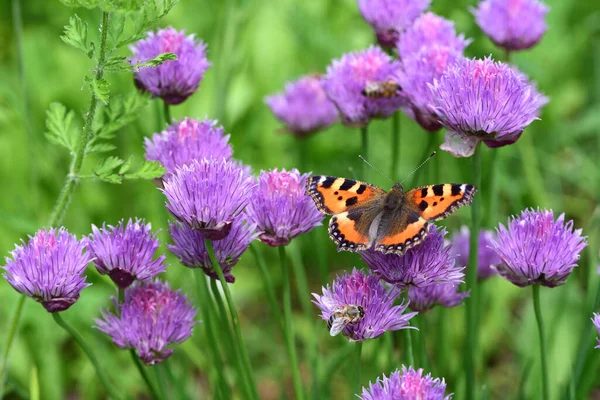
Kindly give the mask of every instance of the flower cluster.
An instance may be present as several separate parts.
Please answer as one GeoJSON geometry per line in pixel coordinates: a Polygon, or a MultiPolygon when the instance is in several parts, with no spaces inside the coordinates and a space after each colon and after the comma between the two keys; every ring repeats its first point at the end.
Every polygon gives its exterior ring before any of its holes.
{"type": "Polygon", "coordinates": [[[207,119],[200,121],[193,119],[185,118],[168,126],[166,130],[158,134],[153,135],[152,139],[145,138],[145,158],[152,161],[159,161],[165,168],[169,174],[174,173],[177,167],[189,164],[193,160],[200,160],[204,158],[224,159],[230,160],[233,153],[231,146],[228,142],[230,135],[224,135],[224,128],[217,125],[217,121],[207,119]]]}
{"type": "Polygon", "coordinates": [[[261,231],[260,238],[263,242],[271,246],[287,245],[295,237],[310,230],[315,227],[321,225],[324,216],[316,207],[313,200],[305,193],[306,183],[309,174],[301,175],[298,170],[294,169],[290,171],[275,169],[271,171],[262,171],[258,179],[258,185],[252,193],[252,200],[248,205],[245,212],[249,220],[256,224],[259,231],[261,231]]]}
{"type": "Polygon", "coordinates": [[[332,124],[337,120],[338,114],[336,107],[328,98],[323,88],[321,78],[313,75],[309,75],[301,78],[297,81],[286,84],[284,92],[269,96],[265,100],[266,103],[277,118],[286,125],[286,130],[299,137],[306,137],[319,130],[326,128],[332,124]]]}
{"type": "Polygon", "coordinates": [[[414,370],[411,366],[407,369],[404,365],[401,372],[397,370],[388,377],[378,378],[375,383],[370,383],[368,388],[363,388],[362,394],[358,397],[363,400],[450,400],[452,395],[446,395],[446,384],[444,379],[432,378],[430,374],[423,376],[423,369],[414,370]]]}
{"type": "MultiPolygon", "coordinates": [[[[501,260],[497,254],[492,248],[492,244],[497,237],[493,231],[482,230],[479,232],[478,253],[478,261],[477,274],[479,281],[494,275],[497,275],[496,266],[500,264],[501,260]]],[[[469,229],[464,225],[460,231],[453,236],[452,241],[451,253],[455,259],[457,264],[463,266],[468,265],[469,255],[469,242],[470,238],[469,229]]]]}
{"type": "Polygon", "coordinates": [[[521,73],[506,64],[495,62],[489,57],[483,60],[471,59],[462,59],[446,70],[440,79],[435,81],[430,85],[434,101],[432,110],[438,117],[441,124],[448,129],[445,142],[441,148],[458,157],[467,157],[473,154],[478,143],[482,141],[489,147],[493,148],[508,145],[517,141],[526,126],[538,118],[541,107],[549,101],[535,89],[521,73]]]}
{"type": "Polygon", "coordinates": [[[462,303],[463,299],[469,296],[469,292],[459,292],[459,285],[454,283],[446,283],[444,284],[434,284],[423,287],[418,287],[412,286],[408,288],[409,307],[413,310],[422,313],[427,312],[436,305],[440,305],[447,308],[455,307],[462,303]]]}
{"type": "Polygon", "coordinates": [[[171,52],[177,56],[177,60],[170,60],[155,68],[141,68],[135,74],[135,85],[142,90],[150,92],[153,96],[162,98],[165,103],[173,105],[181,103],[196,91],[205,72],[209,68],[210,64],[206,57],[206,45],[201,41],[197,42],[192,34],[186,37],[183,31],[178,31],[173,28],[161,29],[157,33],[149,32],[147,38],[136,43],[131,49],[133,56],[129,61],[133,65],[146,62],[164,53],[171,52]]]}
{"type": "Polygon", "coordinates": [[[147,365],[153,365],[161,362],[168,358],[174,351],[168,345],[181,343],[191,336],[196,311],[192,305],[187,302],[186,296],[179,291],[173,291],[168,284],[157,281],[144,284],[136,283],[126,290],[123,304],[114,303],[117,310],[116,315],[106,311],[102,312],[102,319],[96,319],[97,328],[112,337],[113,341],[120,349],[135,349],[142,362],[147,365]]]}
{"type": "Polygon", "coordinates": [[[416,313],[404,313],[408,306],[404,303],[397,306],[392,305],[400,295],[400,290],[395,287],[387,288],[376,275],[353,269],[352,274],[346,273],[335,280],[332,285],[322,288],[322,295],[312,293],[316,300],[312,300],[320,308],[322,320],[328,321],[336,311],[350,305],[363,307],[364,315],[356,324],[347,324],[342,333],[351,341],[363,341],[367,339],[377,338],[387,331],[409,328],[409,321],[416,313]]]}
{"type": "Polygon", "coordinates": [[[514,284],[521,287],[536,284],[551,287],[562,285],[577,263],[581,252],[586,245],[585,237],[581,237],[581,229],[574,230],[572,221],[565,222],[564,214],[560,215],[555,222],[553,212],[545,210],[540,211],[524,210],[520,216],[516,216],[509,220],[507,227],[501,224],[497,229],[497,240],[492,242],[492,246],[503,262],[497,267],[499,274],[514,284]]]}
{"type": "Polygon", "coordinates": [[[89,252],[84,252],[86,245],[86,241],[79,241],[64,228],[57,229],[52,228],[47,230],[40,230],[26,242],[22,242],[22,246],[17,246],[11,253],[12,259],[7,257],[4,276],[12,287],[20,293],[30,297],[42,304],[47,311],[52,313],[66,310],[78,300],[81,291],[88,285],[83,274],[87,266],[94,259],[89,252]]]}

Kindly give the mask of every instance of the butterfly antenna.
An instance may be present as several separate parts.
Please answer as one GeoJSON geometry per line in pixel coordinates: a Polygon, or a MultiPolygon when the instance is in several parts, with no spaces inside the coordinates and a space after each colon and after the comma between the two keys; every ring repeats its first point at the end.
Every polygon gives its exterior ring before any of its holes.
{"type": "Polygon", "coordinates": [[[359,155],[359,158],[369,166],[376,171],[381,175],[387,179],[392,182],[394,182],[394,181],[384,174],[378,169],[371,164],[361,155],[359,155]]]}
{"type": "Polygon", "coordinates": [[[407,179],[411,176],[418,170],[428,161],[434,156],[436,155],[436,151],[433,151],[420,165],[403,179],[400,183],[401,184],[407,179]]]}

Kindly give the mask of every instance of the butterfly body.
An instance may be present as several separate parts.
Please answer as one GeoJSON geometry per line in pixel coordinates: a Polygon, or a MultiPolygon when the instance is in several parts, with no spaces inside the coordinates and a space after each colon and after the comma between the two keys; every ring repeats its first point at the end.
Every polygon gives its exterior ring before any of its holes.
{"type": "Polygon", "coordinates": [[[408,249],[420,243],[427,235],[429,222],[444,218],[458,208],[471,203],[476,188],[469,184],[443,184],[419,187],[405,192],[401,184],[396,184],[387,192],[379,187],[366,183],[349,179],[324,176],[312,176],[307,181],[307,192],[313,199],[318,209],[323,213],[333,215],[329,224],[329,236],[338,246],[339,251],[362,251],[373,248],[379,252],[402,254],[408,249]]]}

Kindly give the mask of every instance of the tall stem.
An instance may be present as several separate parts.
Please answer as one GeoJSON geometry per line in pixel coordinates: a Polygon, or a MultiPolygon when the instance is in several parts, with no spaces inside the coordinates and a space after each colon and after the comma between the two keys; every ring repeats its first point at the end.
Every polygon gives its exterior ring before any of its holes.
{"type": "Polygon", "coordinates": [[[170,105],[165,102],[163,102],[163,113],[165,124],[165,125],[169,125],[172,123],[172,119],[170,109],[170,105]]]}
{"type": "Polygon", "coordinates": [[[8,357],[10,352],[11,346],[13,340],[18,327],[22,310],[26,298],[23,294],[18,300],[15,310],[9,323],[9,327],[7,335],[5,342],[5,346],[3,350],[2,357],[0,360],[0,399],[2,399],[4,390],[4,384],[5,382],[8,364],[8,357]]]}
{"type": "MultiPolygon", "coordinates": [[[[477,313],[476,311],[478,295],[477,278],[478,252],[478,240],[480,227],[481,211],[481,205],[480,196],[475,195],[471,206],[472,218],[472,223],[470,232],[469,249],[469,261],[466,280],[468,290],[470,290],[470,297],[465,301],[466,305],[466,330],[465,353],[466,393],[466,400],[473,400],[475,396],[476,379],[475,376],[475,358],[477,353],[478,343],[477,313]]],[[[480,145],[478,144],[472,157],[472,177],[473,183],[481,192],[481,152],[480,145]]]]}
{"type": "Polygon", "coordinates": [[[148,374],[146,370],[139,359],[139,358],[133,349],[130,349],[130,354],[132,359],[149,390],[155,400],[161,400],[161,397],[152,383],[148,374]]]}
{"type": "Polygon", "coordinates": [[[391,179],[396,179],[400,154],[400,112],[395,112],[392,117],[392,159],[390,175],[391,179]]]}
{"type": "Polygon", "coordinates": [[[354,353],[354,366],[352,388],[353,386],[353,394],[356,395],[360,393],[361,386],[360,382],[361,376],[361,362],[362,348],[363,342],[357,342],[353,345],[355,346],[354,353]]]}
{"type": "MultiPolygon", "coordinates": [[[[369,160],[368,145],[368,125],[362,127],[361,130],[362,156],[367,160],[369,160]]],[[[362,176],[359,178],[363,180],[368,180],[367,171],[368,171],[366,163],[362,162],[361,161],[361,166],[362,176]]]]}
{"type": "Polygon", "coordinates": [[[220,265],[215,256],[211,240],[205,239],[205,246],[208,252],[210,260],[214,270],[217,274],[225,295],[227,303],[239,348],[242,358],[246,374],[250,382],[252,395],[254,399],[259,399],[258,392],[253,374],[252,368],[244,340],[239,322],[239,316],[235,307],[232,296],[220,265]]]}
{"type": "MultiPolygon", "coordinates": [[[[435,149],[437,145],[437,133],[426,132],[427,138],[427,143],[425,148],[423,151],[422,155],[418,161],[419,163],[425,160],[435,149]]],[[[422,172],[425,168],[418,168],[413,174],[411,182],[412,187],[418,186],[419,179],[422,172]]]]}
{"type": "Polygon", "coordinates": [[[282,271],[283,301],[284,327],[284,335],[292,376],[293,384],[296,400],[302,400],[304,398],[295,345],[294,333],[292,319],[291,290],[289,268],[286,258],[284,246],[278,246],[280,262],[282,271]]]}
{"type": "Polygon", "coordinates": [[[51,314],[57,324],[68,332],[78,344],[85,353],[93,366],[99,379],[107,391],[110,397],[114,399],[123,399],[116,391],[110,382],[104,370],[100,365],[90,346],[85,341],[81,335],[71,326],[63,320],[59,312],[51,314]]]}
{"type": "Polygon", "coordinates": [[[402,332],[404,332],[405,336],[405,346],[404,344],[405,355],[406,361],[409,366],[411,366],[415,367],[415,361],[413,353],[412,334],[411,329],[403,329],[402,332]]]}
{"type": "Polygon", "coordinates": [[[548,400],[549,400],[549,387],[546,340],[545,331],[543,322],[539,295],[540,285],[532,285],[532,289],[534,308],[538,327],[540,346],[542,376],[542,398],[548,400]]]}
{"type": "Polygon", "coordinates": [[[497,178],[498,177],[497,168],[499,156],[499,149],[492,149],[491,159],[488,171],[489,175],[488,182],[488,203],[486,219],[485,219],[488,227],[495,225],[498,214],[497,206],[498,207],[497,178]]]}
{"type": "Polygon", "coordinates": [[[278,301],[277,300],[274,287],[263,257],[259,249],[257,248],[255,243],[250,245],[250,249],[254,256],[259,268],[267,296],[268,301],[274,318],[277,322],[281,330],[283,330],[282,317],[278,301]]]}

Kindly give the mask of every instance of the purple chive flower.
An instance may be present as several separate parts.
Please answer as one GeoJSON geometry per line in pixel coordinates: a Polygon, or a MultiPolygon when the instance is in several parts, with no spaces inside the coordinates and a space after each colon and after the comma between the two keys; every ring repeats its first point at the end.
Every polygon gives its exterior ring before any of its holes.
{"type": "Polygon", "coordinates": [[[398,109],[406,104],[405,96],[401,93],[394,97],[388,98],[374,98],[365,96],[363,92],[368,82],[384,82],[390,80],[396,80],[401,68],[400,62],[387,55],[380,47],[372,46],[365,50],[344,55],[340,60],[334,60],[328,68],[324,83],[324,87],[328,96],[338,108],[342,122],[346,125],[356,127],[365,127],[372,118],[386,118],[392,115],[398,109]]]}
{"type": "Polygon", "coordinates": [[[451,284],[434,284],[423,287],[415,287],[413,286],[408,288],[409,307],[414,311],[418,311],[420,313],[427,312],[436,305],[440,305],[447,308],[451,308],[460,305],[463,299],[469,296],[469,292],[458,292],[459,288],[458,284],[449,283],[451,284]]]}
{"type": "Polygon", "coordinates": [[[64,228],[51,228],[47,230],[38,230],[34,236],[30,236],[26,244],[23,240],[21,246],[17,245],[11,253],[12,259],[6,256],[6,264],[3,268],[6,272],[4,276],[12,287],[20,293],[29,297],[42,304],[47,311],[52,313],[66,310],[78,299],[82,290],[89,285],[85,280],[84,271],[93,258],[89,252],[84,252],[86,245],[85,241],[79,241],[64,228]]]}
{"type": "Polygon", "coordinates": [[[526,126],[538,118],[541,107],[549,101],[535,89],[520,72],[503,63],[494,62],[490,57],[483,60],[471,59],[462,59],[446,70],[439,80],[435,80],[430,86],[433,95],[432,112],[438,116],[441,124],[447,128],[446,141],[440,148],[458,157],[467,157],[472,155],[478,143],[482,141],[489,147],[493,148],[508,145],[517,141],[526,126]]]}
{"type": "Polygon", "coordinates": [[[471,9],[477,23],[487,36],[498,46],[510,51],[524,50],[532,47],[540,41],[547,29],[546,23],[544,19],[549,10],[547,6],[536,0],[486,0],[479,3],[478,9],[471,9]]]}
{"type": "Polygon", "coordinates": [[[586,245],[586,238],[581,236],[581,229],[574,230],[572,221],[565,222],[564,214],[560,215],[555,222],[552,211],[544,210],[524,210],[521,215],[508,220],[508,229],[501,224],[497,229],[497,240],[492,242],[492,246],[502,260],[501,264],[496,267],[500,275],[514,284],[521,287],[536,284],[551,287],[562,285],[578,262],[580,253],[586,245]]]}
{"type": "Polygon", "coordinates": [[[316,207],[313,200],[305,193],[306,181],[310,174],[300,174],[298,170],[294,169],[290,171],[275,169],[271,171],[262,171],[258,179],[258,186],[253,190],[252,199],[245,211],[248,219],[257,225],[257,229],[262,232],[259,237],[263,242],[271,246],[287,245],[293,238],[303,233],[309,232],[313,228],[320,225],[324,216],[316,207]]]}
{"type": "Polygon", "coordinates": [[[388,288],[376,275],[363,272],[354,268],[351,274],[346,273],[335,280],[332,285],[322,288],[322,295],[312,293],[316,300],[312,301],[321,309],[321,319],[328,321],[337,309],[348,305],[361,306],[364,311],[364,316],[356,324],[348,324],[342,332],[350,341],[363,341],[367,339],[377,338],[387,331],[409,328],[409,320],[418,313],[413,312],[405,313],[407,306],[404,302],[397,306],[392,305],[401,294],[400,289],[393,287],[388,288]]]}
{"type": "Polygon", "coordinates": [[[167,266],[164,262],[166,257],[162,255],[153,260],[156,252],[160,245],[156,235],[152,235],[151,224],[145,224],[144,220],[138,219],[134,222],[130,219],[125,226],[122,220],[117,227],[103,224],[101,230],[92,224],[92,232],[88,241],[88,249],[95,258],[94,263],[99,273],[106,274],[121,288],[126,288],[132,284],[134,280],[146,281],[150,280],[165,270],[167,266]]]}
{"type": "Polygon", "coordinates": [[[422,50],[424,47],[437,46],[446,47],[453,51],[461,54],[467,46],[471,43],[471,39],[465,39],[463,34],[457,35],[455,30],[454,23],[431,12],[428,12],[420,16],[414,23],[400,38],[397,44],[399,56],[403,61],[422,50]]]}
{"type": "Polygon", "coordinates": [[[359,10],[366,21],[371,25],[375,32],[378,41],[381,46],[388,49],[393,48],[401,33],[406,29],[429,7],[431,0],[358,0],[359,10]]]}
{"type": "MultiPolygon", "coordinates": [[[[483,230],[479,232],[478,257],[478,263],[477,274],[479,281],[494,275],[497,275],[496,266],[500,264],[501,260],[497,254],[492,248],[492,244],[496,237],[495,232],[491,231],[483,230]]],[[[469,229],[464,225],[459,232],[453,236],[452,241],[451,253],[459,266],[464,266],[468,265],[469,253],[469,229]]]]}
{"type": "MultiPolygon", "coordinates": [[[[214,269],[205,246],[205,242],[201,233],[177,223],[175,224],[170,224],[169,232],[175,244],[168,246],[169,250],[178,257],[183,265],[192,268],[202,268],[207,275],[214,279],[219,279],[214,269]]],[[[248,248],[251,242],[257,238],[256,225],[242,221],[241,216],[233,220],[231,230],[225,238],[214,242],[213,250],[227,282],[231,283],[235,283],[235,278],[231,273],[232,268],[236,265],[242,255],[248,248]]]]}
{"type": "Polygon", "coordinates": [[[167,283],[156,280],[149,283],[141,284],[137,282],[126,290],[124,301],[121,305],[115,301],[116,315],[106,311],[102,311],[102,319],[96,319],[97,329],[112,337],[113,342],[121,349],[135,349],[142,362],[147,365],[152,365],[164,361],[172,354],[173,350],[169,345],[182,343],[191,336],[196,310],[187,300],[186,296],[179,291],[173,291],[167,283]]]}
{"type": "Polygon", "coordinates": [[[202,121],[186,118],[181,121],[169,125],[166,130],[158,134],[153,135],[152,139],[145,138],[146,159],[160,162],[170,174],[174,173],[176,168],[188,164],[195,159],[210,158],[230,160],[234,151],[228,142],[231,135],[224,135],[224,130],[222,126],[217,126],[217,121],[206,119],[202,121]]]}
{"type": "Polygon", "coordinates": [[[297,81],[286,84],[284,92],[266,97],[265,101],[278,120],[284,123],[287,131],[299,137],[305,137],[309,136],[313,133],[329,126],[335,122],[338,116],[338,112],[335,106],[328,98],[323,88],[321,78],[314,76],[305,76],[297,81]]]}
{"type": "Polygon", "coordinates": [[[178,168],[172,176],[164,182],[163,192],[168,200],[166,207],[175,218],[190,228],[198,230],[206,239],[219,240],[227,236],[234,218],[241,213],[250,201],[250,196],[255,185],[255,181],[248,173],[247,169],[231,161],[210,159],[194,160],[187,165],[178,168]]]}
{"type": "Polygon", "coordinates": [[[439,130],[442,126],[437,115],[431,110],[430,106],[435,100],[433,95],[429,86],[437,79],[439,79],[448,68],[463,58],[462,53],[448,46],[434,44],[429,46],[425,46],[420,50],[403,59],[403,73],[398,75],[400,84],[407,95],[410,106],[409,116],[413,118],[426,130],[432,132],[439,130]]]}
{"type": "Polygon", "coordinates": [[[451,400],[452,394],[445,395],[446,389],[446,384],[443,378],[432,378],[430,374],[423,376],[424,369],[414,370],[412,366],[408,368],[402,365],[402,372],[397,370],[388,377],[378,378],[375,384],[370,383],[368,388],[363,388],[362,394],[358,397],[362,400],[451,400]]]}
{"type": "MultiPolygon", "coordinates": [[[[594,313],[594,317],[592,319],[594,325],[599,335],[600,335],[600,314],[594,313]]],[[[596,348],[600,348],[600,339],[597,338],[597,342],[598,342],[597,346],[594,347],[596,348]]]]}
{"type": "Polygon", "coordinates": [[[135,84],[139,89],[150,92],[153,96],[162,98],[165,103],[172,105],[179,104],[192,94],[196,92],[205,72],[211,65],[206,56],[206,45],[201,41],[196,41],[193,34],[186,37],[183,30],[179,32],[173,28],[161,29],[157,33],[149,32],[146,39],[141,40],[131,47],[133,56],[130,60],[132,65],[145,62],[163,53],[171,52],[177,56],[177,60],[169,60],[154,68],[142,68],[136,72],[134,78],[135,84]]]}
{"type": "Polygon", "coordinates": [[[428,234],[420,245],[409,249],[402,255],[386,254],[373,250],[360,252],[361,256],[369,268],[385,281],[401,288],[412,286],[423,287],[438,283],[461,283],[464,277],[464,266],[456,266],[450,251],[450,246],[444,246],[445,229],[440,230],[432,224],[428,234]]]}

